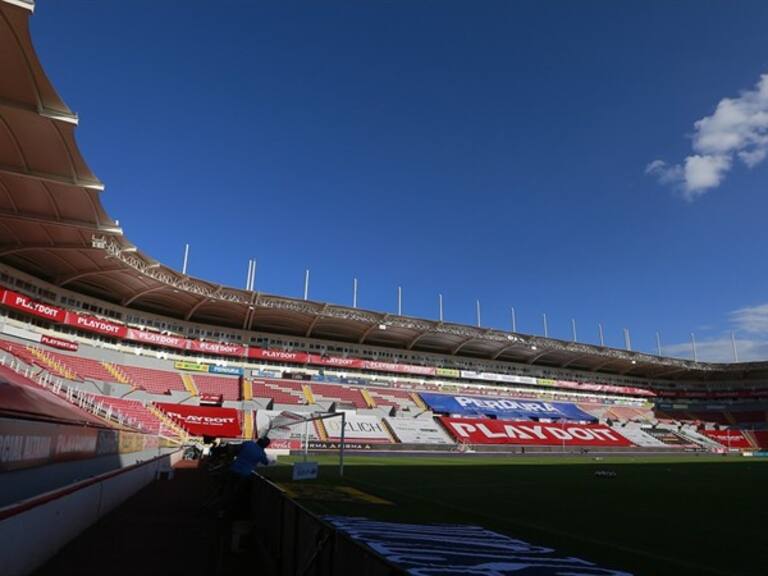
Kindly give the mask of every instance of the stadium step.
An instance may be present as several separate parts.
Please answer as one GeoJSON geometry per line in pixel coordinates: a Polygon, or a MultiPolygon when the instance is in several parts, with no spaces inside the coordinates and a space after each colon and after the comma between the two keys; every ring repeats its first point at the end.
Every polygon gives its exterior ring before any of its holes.
{"type": "Polygon", "coordinates": [[[146,407],[151,413],[161,420],[162,424],[177,436],[185,443],[190,442],[191,437],[187,431],[179,425],[171,418],[161,410],[149,402],[146,407]]]}
{"type": "Polygon", "coordinates": [[[190,374],[182,373],[181,378],[186,390],[191,394],[195,396],[199,396],[199,391],[193,378],[190,374]]]}
{"type": "Polygon", "coordinates": [[[26,346],[27,350],[38,360],[48,368],[52,372],[58,375],[71,380],[78,380],[80,379],[76,373],[41,349],[31,346],[26,346]]]}
{"type": "Polygon", "coordinates": [[[367,389],[361,389],[360,392],[366,403],[369,409],[370,408],[375,408],[376,406],[376,402],[367,389]]]}
{"type": "Polygon", "coordinates": [[[118,366],[105,361],[100,362],[104,367],[115,379],[118,383],[131,385],[131,386],[135,387],[135,385],[125,373],[118,366]]]}
{"type": "Polygon", "coordinates": [[[314,404],[316,403],[312,390],[310,386],[306,384],[302,385],[302,391],[306,400],[309,405],[314,404]]]}
{"type": "Polygon", "coordinates": [[[243,418],[242,435],[244,439],[249,440],[253,438],[254,434],[254,414],[252,410],[247,410],[243,412],[243,418]]]}
{"type": "Polygon", "coordinates": [[[253,400],[253,385],[251,380],[247,378],[242,378],[242,386],[241,395],[244,400],[253,400]]]}
{"type": "Polygon", "coordinates": [[[419,407],[419,409],[423,411],[427,411],[428,409],[427,405],[424,402],[417,393],[413,392],[410,395],[415,404],[419,407]]]}

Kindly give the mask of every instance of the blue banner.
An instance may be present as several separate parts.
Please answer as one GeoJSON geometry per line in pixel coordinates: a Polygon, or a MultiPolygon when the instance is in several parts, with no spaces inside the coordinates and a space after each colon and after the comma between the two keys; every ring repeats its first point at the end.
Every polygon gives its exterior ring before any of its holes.
{"type": "Polygon", "coordinates": [[[209,368],[209,372],[219,374],[233,375],[240,376],[244,375],[244,369],[237,367],[228,367],[224,366],[210,365],[209,368]]]}
{"type": "Polygon", "coordinates": [[[421,392],[420,396],[433,412],[458,415],[495,417],[501,419],[537,419],[544,418],[553,420],[597,421],[595,417],[585,412],[572,403],[558,402],[548,402],[536,400],[450,395],[421,392]]]}

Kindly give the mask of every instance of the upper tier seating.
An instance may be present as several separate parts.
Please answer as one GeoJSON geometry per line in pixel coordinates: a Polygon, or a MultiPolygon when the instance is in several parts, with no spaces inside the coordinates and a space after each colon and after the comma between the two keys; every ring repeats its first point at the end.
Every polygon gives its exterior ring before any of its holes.
{"type": "Polygon", "coordinates": [[[121,364],[117,366],[128,378],[130,383],[151,393],[164,394],[171,390],[177,390],[184,391],[185,387],[183,382],[179,373],[121,364]]]}
{"type": "Polygon", "coordinates": [[[369,407],[365,398],[359,388],[342,385],[313,383],[311,387],[312,393],[316,401],[331,401],[354,405],[357,408],[365,409],[369,407]]]}
{"type": "Polygon", "coordinates": [[[368,388],[367,391],[377,406],[394,406],[401,409],[406,408],[409,410],[416,410],[417,406],[412,397],[410,392],[403,390],[383,388],[368,388]]]}
{"type": "Polygon", "coordinates": [[[92,359],[79,356],[67,355],[51,351],[46,351],[47,354],[83,379],[91,379],[108,382],[114,382],[115,378],[104,366],[101,362],[92,359]]]}
{"type": "Polygon", "coordinates": [[[303,392],[302,382],[286,380],[254,380],[252,386],[253,391],[252,394],[254,398],[271,398],[276,404],[295,404],[300,405],[307,404],[306,398],[303,392]]]}
{"type": "Polygon", "coordinates": [[[200,394],[206,394],[221,395],[224,400],[228,400],[235,401],[240,399],[240,384],[238,378],[212,375],[197,374],[192,377],[197,388],[200,394]]]}

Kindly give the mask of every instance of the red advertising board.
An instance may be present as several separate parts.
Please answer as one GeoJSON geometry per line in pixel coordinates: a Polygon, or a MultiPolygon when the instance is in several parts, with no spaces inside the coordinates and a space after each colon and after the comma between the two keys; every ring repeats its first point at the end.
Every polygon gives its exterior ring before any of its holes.
{"type": "Polygon", "coordinates": [[[193,435],[229,438],[237,438],[241,436],[241,429],[238,411],[234,409],[163,403],[156,403],[157,406],[193,435]]]}
{"type": "Polygon", "coordinates": [[[45,335],[41,335],[40,342],[45,345],[60,349],[71,351],[77,351],[79,347],[79,343],[59,338],[45,335]]]}
{"type": "Polygon", "coordinates": [[[246,355],[247,347],[242,345],[217,342],[211,342],[196,340],[189,340],[188,350],[223,356],[239,357],[243,357],[246,355]]]}
{"type": "Polygon", "coordinates": [[[55,322],[59,323],[64,321],[66,314],[65,310],[55,306],[39,302],[11,290],[4,290],[2,294],[2,304],[11,308],[39,317],[55,322]]]}
{"type": "Polygon", "coordinates": [[[188,341],[186,338],[163,334],[158,332],[146,331],[127,328],[125,339],[133,341],[151,344],[158,346],[179,349],[186,349],[188,341]]]}
{"type": "Polygon", "coordinates": [[[275,350],[271,350],[253,347],[248,348],[248,358],[261,359],[281,362],[306,363],[309,361],[309,354],[302,352],[294,352],[275,350]]]}
{"type": "Polygon", "coordinates": [[[704,430],[700,432],[707,437],[721,444],[725,447],[739,449],[750,449],[752,446],[746,437],[742,433],[740,430],[704,430]]]}
{"type": "Polygon", "coordinates": [[[609,426],[593,424],[555,423],[544,423],[532,421],[506,421],[502,420],[441,417],[440,421],[453,437],[462,442],[473,444],[498,444],[521,445],[558,446],[564,445],[571,446],[615,447],[632,446],[631,442],[609,426]]]}
{"type": "Polygon", "coordinates": [[[64,321],[65,324],[75,327],[84,331],[92,332],[117,338],[124,338],[128,329],[124,325],[106,320],[93,316],[72,312],[68,312],[64,321]]]}

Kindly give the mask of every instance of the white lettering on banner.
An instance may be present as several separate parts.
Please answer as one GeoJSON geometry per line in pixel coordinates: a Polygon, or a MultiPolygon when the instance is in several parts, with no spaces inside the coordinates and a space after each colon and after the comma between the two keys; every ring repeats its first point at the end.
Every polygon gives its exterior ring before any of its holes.
{"type": "Polygon", "coordinates": [[[523,440],[528,440],[533,437],[527,434],[520,428],[510,425],[506,425],[504,428],[506,436],[510,438],[515,438],[523,440]]]}
{"type": "Polygon", "coordinates": [[[59,311],[58,309],[41,303],[31,301],[22,296],[16,296],[13,303],[18,307],[24,308],[39,314],[53,318],[56,317],[59,311]]]}
{"type": "Polygon", "coordinates": [[[324,516],[325,520],[353,539],[364,544],[411,576],[432,576],[454,574],[492,574],[496,576],[512,576],[519,573],[547,576],[565,575],[574,576],[632,576],[628,573],[599,567],[592,563],[581,559],[559,554],[554,549],[535,545],[472,525],[422,525],[372,521],[365,518],[354,517],[324,516]]]}
{"type": "Polygon", "coordinates": [[[94,452],[96,448],[97,438],[96,436],[68,436],[59,436],[56,445],[55,454],[59,455],[77,452],[94,452]]]}
{"type": "Polygon", "coordinates": [[[495,433],[490,430],[483,424],[478,424],[477,429],[479,430],[489,438],[495,438],[504,437],[507,435],[503,432],[499,432],[495,433]]]}
{"type": "Polygon", "coordinates": [[[469,433],[474,432],[477,430],[475,426],[471,424],[465,423],[451,423],[451,426],[455,429],[457,433],[463,437],[469,437],[469,433]]]}
{"type": "Polygon", "coordinates": [[[104,321],[94,317],[89,317],[80,315],[76,315],[75,320],[77,326],[117,335],[122,331],[123,327],[119,325],[104,321]]]}
{"type": "Polygon", "coordinates": [[[539,402],[526,402],[502,399],[492,400],[486,400],[479,398],[459,396],[454,396],[455,399],[461,407],[474,407],[482,409],[488,409],[496,411],[517,410],[528,412],[542,412],[560,414],[555,406],[549,403],[539,402]]]}
{"type": "Polygon", "coordinates": [[[546,435],[543,433],[542,426],[539,425],[535,426],[528,426],[520,425],[519,428],[523,430],[527,430],[529,432],[533,435],[541,439],[546,439],[546,435]]]}
{"type": "Polygon", "coordinates": [[[235,417],[204,416],[188,414],[189,415],[183,415],[176,412],[167,411],[167,414],[172,417],[183,421],[187,423],[215,425],[218,426],[235,423],[235,417]]]}

